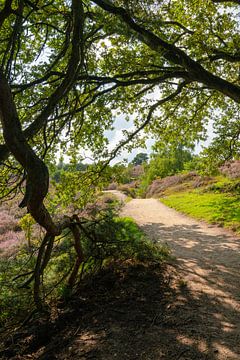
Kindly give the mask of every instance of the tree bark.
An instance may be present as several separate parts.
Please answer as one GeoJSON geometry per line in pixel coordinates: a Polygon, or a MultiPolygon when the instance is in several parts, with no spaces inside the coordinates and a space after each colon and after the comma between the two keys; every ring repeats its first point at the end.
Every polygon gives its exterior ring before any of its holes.
{"type": "Polygon", "coordinates": [[[39,159],[26,140],[23,134],[21,126],[16,109],[8,83],[2,72],[0,72],[0,119],[2,124],[4,140],[8,149],[25,170],[27,174],[26,191],[24,198],[20,205],[22,207],[26,207],[37,223],[44,227],[46,231],[53,235],[58,235],[59,231],[57,227],[53,222],[50,215],[44,205],[43,200],[48,192],[49,182],[49,177],[48,170],[43,161],[39,159]]]}

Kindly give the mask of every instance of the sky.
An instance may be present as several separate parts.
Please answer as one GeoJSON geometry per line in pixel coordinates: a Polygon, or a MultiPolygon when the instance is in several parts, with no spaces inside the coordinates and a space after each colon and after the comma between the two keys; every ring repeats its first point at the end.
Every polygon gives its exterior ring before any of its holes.
{"type": "MultiPolygon", "coordinates": [[[[130,119],[130,121],[126,121],[124,115],[120,115],[122,116],[117,116],[114,125],[114,130],[110,131],[110,130],[106,131],[105,133],[109,141],[109,149],[111,150],[115,148],[124,137],[122,131],[125,130],[129,131],[133,131],[135,128],[133,124],[133,119],[130,119]]],[[[148,153],[150,153],[152,145],[155,143],[155,139],[151,138],[146,140],[146,148],[138,148],[134,149],[130,152],[127,150],[123,150],[120,155],[113,160],[112,159],[112,164],[114,164],[123,160],[127,159],[130,163],[136,155],[141,152],[148,153]]]]}
{"type": "MultiPolygon", "coordinates": [[[[129,121],[125,120],[126,116],[124,115],[117,116],[115,121],[113,125],[114,129],[105,131],[105,134],[108,139],[109,143],[108,147],[109,151],[113,150],[119,143],[124,137],[123,132],[125,130],[131,132],[135,130],[133,122],[134,116],[131,116],[129,121]]],[[[149,137],[146,141],[146,147],[138,147],[129,151],[126,149],[121,151],[121,153],[111,161],[111,165],[127,160],[128,163],[131,162],[138,153],[147,153],[149,156],[152,151],[152,146],[155,144],[156,140],[154,137],[149,137]]],[[[203,149],[209,145],[214,137],[213,123],[210,123],[207,128],[207,139],[204,141],[199,141],[195,146],[194,153],[199,154],[203,149]]],[[[80,152],[84,163],[93,163],[94,161],[92,154],[90,150],[85,150],[80,152]]],[[[64,157],[66,162],[68,161],[68,157],[64,157]]],[[[143,130],[141,135],[146,136],[143,130]]]]}
{"type": "MultiPolygon", "coordinates": [[[[119,143],[124,137],[123,134],[123,130],[132,131],[135,129],[133,122],[135,116],[130,116],[130,120],[128,121],[125,120],[126,116],[123,114],[116,117],[114,124],[114,130],[110,131],[111,130],[105,131],[106,136],[109,141],[109,150],[113,150],[119,143]]],[[[123,150],[120,155],[110,162],[112,165],[116,163],[120,162],[126,159],[130,163],[138,153],[143,152],[149,154],[152,152],[152,147],[156,141],[153,137],[146,140],[146,147],[142,148],[141,147],[133,149],[129,152],[128,150],[123,150]]],[[[194,153],[200,153],[204,146],[208,145],[213,137],[213,130],[211,124],[208,128],[208,138],[205,142],[201,141],[197,144],[194,153]]],[[[89,163],[93,162],[92,154],[90,150],[85,150],[80,153],[86,159],[82,162],[89,163]]],[[[49,56],[48,49],[44,49],[43,55],[33,63],[36,65],[46,60],[49,56]]],[[[161,96],[160,90],[156,89],[153,94],[146,95],[146,99],[149,95],[149,99],[158,98],[161,96]]],[[[68,156],[64,156],[65,161],[69,161],[68,156]]],[[[59,158],[62,154],[59,150],[59,158]]],[[[108,41],[105,38],[104,42],[108,41]]],[[[144,132],[141,133],[144,134],[144,132]]]]}
{"type": "MultiPolygon", "coordinates": [[[[124,118],[124,114],[120,116],[116,117],[116,120],[114,124],[114,130],[110,131],[106,131],[105,133],[109,141],[109,149],[114,149],[123,137],[122,129],[130,131],[134,130],[133,119],[130,118],[130,121],[126,121],[124,118]]],[[[114,164],[120,162],[126,158],[130,163],[136,155],[141,152],[149,154],[152,152],[152,147],[157,139],[152,137],[146,140],[146,148],[138,148],[134,149],[130,152],[127,150],[123,150],[119,156],[114,159],[111,163],[114,164]]],[[[195,154],[199,154],[203,149],[205,147],[209,145],[214,136],[213,125],[210,123],[207,128],[207,139],[204,141],[200,141],[196,144],[194,152],[195,154]]]]}

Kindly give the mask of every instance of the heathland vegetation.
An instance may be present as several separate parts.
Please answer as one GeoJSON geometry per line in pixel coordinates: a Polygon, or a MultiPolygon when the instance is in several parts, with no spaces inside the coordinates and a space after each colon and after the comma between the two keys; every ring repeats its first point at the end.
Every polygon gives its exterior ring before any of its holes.
{"type": "Polygon", "coordinates": [[[124,180],[125,184],[119,185],[112,183],[109,188],[118,188],[130,196],[137,197],[154,197],[160,199],[163,203],[197,219],[204,220],[210,223],[226,227],[238,232],[240,231],[240,210],[239,206],[240,186],[240,161],[236,160],[228,161],[221,164],[216,162],[212,163],[206,157],[205,153],[198,155],[194,155],[192,150],[185,149],[181,146],[177,146],[172,149],[168,147],[152,154],[149,163],[145,161],[135,167],[135,160],[125,168],[123,169],[124,177],[119,177],[120,182],[124,180]]]}
{"type": "MultiPolygon", "coordinates": [[[[100,182],[96,178],[98,171],[94,165],[64,163],[62,160],[51,168],[52,187],[47,200],[48,207],[52,210],[72,215],[82,231],[81,244],[71,240],[70,233],[66,231],[56,239],[51,260],[44,281],[44,297],[47,302],[56,297],[66,297],[70,295],[76,281],[81,284],[77,274],[81,274],[82,279],[116,261],[129,259],[139,261],[147,261],[167,258],[168,250],[161,246],[152,245],[131,220],[118,218],[118,212],[122,205],[112,194],[101,192],[105,189],[119,190],[125,193],[129,199],[133,197],[155,197],[169,206],[198,219],[230,228],[238,232],[240,228],[240,212],[238,204],[240,193],[240,162],[236,160],[227,162],[218,169],[214,166],[211,172],[204,156],[194,155],[191,149],[187,149],[182,146],[172,148],[168,147],[152,154],[148,158],[147,154],[140,154],[129,164],[120,163],[112,166],[108,165],[100,182]],[[77,249],[84,260],[78,263],[74,259],[74,253],[77,249]],[[89,186],[95,182],[98,186],[89,186]]],[[[18,197],[1,205],[0,261],[1,265],[1,315],[0,319],[3,324],[13,318],[21,311],[21,318],[26,317],[33,305],[30,294],[32,290],[29,285],[35,264],[34,257],[44,235],[40,227],[29,213],[23,216],[17,205],[18,197]]]]}
{"type": "MultiPolygon", "coordinates": [[[[23,357],[29,340],[29,351],[44,343],[40,335],[33,338],[30,323],[44,320],[54,328],[63,308],[81,291],[81,306],[92,293],[86,290],[98,275],[106,272],[120,279],[131,272],[132,266],[139,266],[149,277],[149,271],[164,283],[165,271],[160,262],[167,257],[169,252],[164,246],[150,243],[131,219],[120,219],[118,199],[103,193],[104,189],[119,189],[131,197],[157,196],[170,205],[201,218],[238,230],[238,193],[239,125],[240,88],[239,83],[239,41],[238,0],[181,0],[177,1],[133,0],[55,0],[47,2],[43,0],[5,0],[0,3],[0,204],[0,321],[1,333],[6,335],[3,352],[4,357],[18,356],[19,348],[23,357]],[[133,148],[144,148],[146,139],[156,139],[152,154],[139,153],[131,164],[111,164],[123,150],[130,153],[133,148]],[[193,155],[195,142],[206,139],[208,128],[213,128],[214,139],[202,156],[193,155]],[[25,330],[15,334],[17,339],[25,336],[24,346],[19,347],[12,333],[20,322],[25,330]],[[110,143],[110,136],[121,135],[117,140],[110,143]],[[207,207],[214,209],[215,217],[207,211],[207,207]],[[200,206],[196,210],[193,203],[196,199],[200,206]],[[8,350],[9,341],[16,348],[8,350]],[[87,157],[86,153],[92,159],[86,164],[87,157]]],[[[106,278],[104,294],[109,290],[106,278]]],[[[115,296],[121,298],[121,288],[115,296]]],[[[132,293],[129,287],[124,293],[132,293]]]]}

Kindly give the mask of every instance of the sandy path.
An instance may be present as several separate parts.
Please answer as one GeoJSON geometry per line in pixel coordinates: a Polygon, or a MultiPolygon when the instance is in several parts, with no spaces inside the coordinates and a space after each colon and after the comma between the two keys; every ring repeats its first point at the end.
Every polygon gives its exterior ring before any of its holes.
{"type": "Polygon", "coordinates": [[[182,279],[182,289],[187,284],[185,292],[180,295],[178,300],[186,317],[190,320],[186,331],[186,323],[174,330],[176,332],[175,337],[177,342],[196,349],[201,356],[191,352],[192,355],[182,354],[181,359],[197,359],[201,358],[223,360],[240,360],[240,250],[240,240],[229,232],[220,228],[204,224],[191,219],[167,207],[154,199],[135,199],[125,205],[122,214],[134,218],[143,230],[155,241],[160,241],[168,244],[177,258],[178,268],[182,279]]]}
{"type": "Polygon", "coordinates": [[[102,191],[104,192],[102,193],[109,194],[116,196],[119,200],[123,202],[124,201],[127,199],[127,196],[122,192],[118,190],[104,190],[106,191],[102,191]]]}

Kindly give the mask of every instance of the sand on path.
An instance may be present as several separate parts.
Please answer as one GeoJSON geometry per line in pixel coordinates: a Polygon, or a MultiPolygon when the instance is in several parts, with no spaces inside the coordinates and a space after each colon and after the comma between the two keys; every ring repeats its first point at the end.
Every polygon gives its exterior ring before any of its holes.
{"type": "Polygon", "coordinates": [[[188,345],[196,346],[209,360],[209,352],[213,354],[211,359],[228,360],[240,360],[240,239],[229,231],[194,220],[169,208],[156,199],[135,199],[125,204],[121,215],[132,217],[149,237],[154,241],[168,244],[177,260],[177,264],[182,280],[182,286],[187,288],[185,299],[183,294],[179,300],[185,304],[186,315],[191,319],[188,331],[181,332],[181,327],[177,330],[179,334],[179,341],[188,345]],[[190,308],[194,302],[194,309],[190,308]],[[193,321],[197,317],[197,323],[193,321]],[[193,315],[197,312],[197,316],[193,315]]]}

